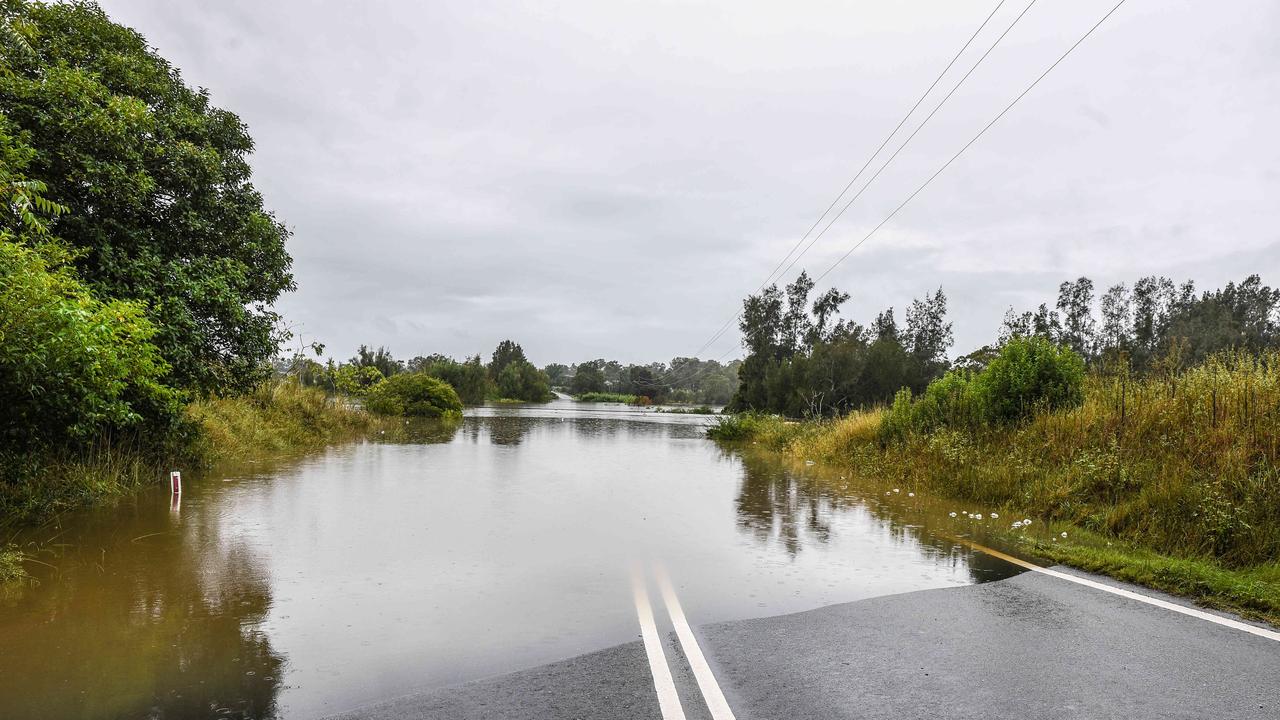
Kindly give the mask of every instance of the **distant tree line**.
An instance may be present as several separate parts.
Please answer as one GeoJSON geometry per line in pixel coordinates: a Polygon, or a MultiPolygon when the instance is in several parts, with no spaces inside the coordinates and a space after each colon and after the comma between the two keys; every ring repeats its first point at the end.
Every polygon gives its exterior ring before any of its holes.
{"type": "Polygon", "coordinates": [[[548,365],[545,370],[553,385],[564,388],[577,397],[598,392],[634,396],[658,403],[692,403],[724,406],[732,398],[738,383],[738,360],[723,364],[717,361],[677,356],[669,364],[658,362],[642,365],[624,365],[616,361],[601,359],[585,361],[571,366],[560,364],[548,365]]]}
{"type": "Polygon", "coordinates": [[[280,371],[296,375],[304,385],[321,387],[335,395],[366,396],[389,379],[404,374],[422,375],[438,379],[451,386],[463,404],[474,405],[490,400],[516,400],[528,402],[548,402],[553,396],[547,376],[528,361],[520,345],[510,340],[503,340],[495,349],[487,365],[478,354],[461,361],[441,354],[414,357],[406,361],[396,359],[386,347],[372,348],[363,344],[354,356],[344,363],[330,359],[326,365],[300,355],[281,363],[280,371]]]}
{"type": "Polygon", "coordinates": [[[1070,348],[1092,364],[1120,362],[1140,371],[1151,369],[1156,363],[1193,365],[1222,350],[1235,349],[1253,352],[1280,345],[1280,291],[1264,285],[1256,273],[1238,283],[1230,282],[1223,288],[1197,294],[1192,280],[1177,284],[1167,277],[1147,276],[1129,285],[1117,283],[1095,300],[1094,283],[1087,277],[1061,283],[1054,308],[1042,303],[1036,310],[1017,313],[1011,308],[1006,314],[998,343],[1015,337],[1040,336],[1070,348]]]}
{"type": "MultiPolygon", "coordinates": [[[[740,324],[747,356],[739,368],[740,383],[728,408],[736,411],[755,410],[800,417],[842,414],[859,407],[888,403],[903,388],[917,395],[950,370],[983,371],[1013,339],[1036,338],[1075,353],[1088,368],[1145,372],[1193,365],[1218,352],[1231,349],[1253,352],[1280,346],[1280,292],[1263,284],[1257,275],[1197,294],[1191,280],[1178,285],[1166,277],[1143,277],[1131,286],[1121,283],[1095,298],[1094,283],[1086,277],[1060,284],[1056,303],[1021,313],[1009,308],[997,341],[952,361],[946,355],[953,343],[952,324],[946,320],[947,298],[941,289],[909,304],[902,329],[898,327],[892,307],[878,314],[869,327],[835,317],[850,295],[833,288],[809,302],[814,283],[804,273],[782,291],[775,285],[745,299],[740,324]]],[[[1047,358],[1050,350],[1036,350],[1047,358]]]]}
{"type": "Polygon", "coordinates": [[[792,416],[819,416],[845,413],[855,407],[889,401],[901,387],[921,390],[949,368],[946,352],[953,342],[951,323],[946,321],[947,298],[941,289],[910,304],[905,315],[905,327],[898,326],[892,306],[878,314],[870,326],[836,318],[842,305],[849,299],[849,294],[832,288],[809,302],[815,283],[804,272],[782,291],[775,284],[745,300],[740,325],[748,355],[739,370],[740,385],[729,407],[733,410],[762,410],[792,416]]]}

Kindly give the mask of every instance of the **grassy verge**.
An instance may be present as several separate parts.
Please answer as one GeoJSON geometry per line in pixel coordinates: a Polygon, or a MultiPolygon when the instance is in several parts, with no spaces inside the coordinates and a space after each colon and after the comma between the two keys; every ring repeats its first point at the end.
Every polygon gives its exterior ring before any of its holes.
{"type": "Polygon", "coordinates": [[[329,397],[318,389],[302,387],[296,383],[286,382],[266,386],[251,394],[229,398],[198,401],[188,407],[187,416],[201,428],[195,454],[203,464],[292,454],[321,448],[334,442],[355,437],[374,429],[382,420],[337,398],[329,397]]]}
{"type": "Polygon", "coordinates": [[[1082,406],[1040,413],[1023,423],[1006,427],[944,426],[927,431],[884,433],[885,410],[859,412],[838,420],[792,423],[773,416],[746,415],[722,419],[708,434],[721,442],[752,444],[774,450],[798,460],[812,460],[845,468],[858,477],[906,483],[942,497],[971,501],[1015,515],[1035,517],[1069,530],[1070,541],[1030,548],[1049,559],[1193,598],[1201,603],[1275,621],[1280,618],[1280,477],[1276,460],[1280,445],[1280,357],[1224,357],[1187,371],[1147,379],[1095,376],[1088,380],[1082,406]]]}
{"type": "Polygon", "coordinates": [[[85,448],[38,455],[0,455],[0,523],[39,520],[67,510],[124,496],[163,480],[169,469],[211,465],[222,462],[295,454],[370,432],[387,422],[332,398],[315,388],[303,388],[294,383],[278,383],[245,396],[199,401],[189,405],[186,415],[192,426],[191,439],[160,448],[128,438],[116,438],[85,448]]]}
{"type": "MultiPolygon", "coordinates": [[[[1077,528],[1069,528],[1068,539],[1048,542],[1041,539],[1021,538],[1019,543],[1026,552],[1053,562],[1112,577],[1190,599],[1202,606],[1235,612],[1243,616],[1280,626],[1280,561],[1246,568],[1228,568],[1210,559],[1175,557],[1154,552],[1141,546],[1109,539],[1105,536],[1077,528]]],[[[1070,527],[1058,522],[1052,526],[1055,532],[1070,527]]]]}

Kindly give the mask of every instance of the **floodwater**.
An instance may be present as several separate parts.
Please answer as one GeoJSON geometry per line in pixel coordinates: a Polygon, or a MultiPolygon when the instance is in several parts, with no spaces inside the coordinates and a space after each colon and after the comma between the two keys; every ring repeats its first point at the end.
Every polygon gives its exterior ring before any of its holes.
{"type": "Polygon", "coordinates": [[[28,564],[36,581],[0,591],[0,718],[313,718],[398,695],[527,667],[637,639],[638,629],[629,582],[633,563],[660,563],[668,569],[692,624],[779,614],[874,596],[999,579],[1017,569],[957,545],[947,536],[958,531],[945,506],[885,482],[836,495],[820,466],[788,466],[764,454],[725,452],[703,437],[711,418],[560,400],[544,406],[479,408],[456,425],[416,424],[376,441],[340,445],[315,455],[186,480],[179,505],[162,486],[110,507],[74,514],[14,537],[43,564],[28,564]]]}

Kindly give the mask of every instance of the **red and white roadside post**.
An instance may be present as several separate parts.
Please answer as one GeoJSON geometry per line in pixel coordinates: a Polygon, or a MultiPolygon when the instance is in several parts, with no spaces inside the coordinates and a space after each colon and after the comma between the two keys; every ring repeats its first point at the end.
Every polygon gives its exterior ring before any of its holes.
{"type": "Polygon", "coordinates": [[[181,495],[181,475],[180,471],[175,470],[170,472],[171,492],[174,495],[181,495]]]}

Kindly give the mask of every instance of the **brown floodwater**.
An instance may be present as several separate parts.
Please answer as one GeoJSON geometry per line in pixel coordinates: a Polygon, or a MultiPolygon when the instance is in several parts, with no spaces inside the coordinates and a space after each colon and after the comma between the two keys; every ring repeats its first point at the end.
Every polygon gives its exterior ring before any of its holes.
{"type": "Polygon", "coordinates": [[[978,528],[947,513],[983,510],[934,501],[888,482],[833,493],[835,470],[785,463],[763,453],[723,451],[703,437],[710,419],[613,405],[586,406],[561,399],[546,406],[481,407],[456,424],[416,423],[388,436],[331,448],[315,455],[186,478],[179,505],[163,485],[111,506],[66,515],[50,525],[21,529],[13,539],[39,561],[27,564],[34,581],[0,590],[0,718],[310,718],[405,693],[515,670],[633,640],[638,634],[628,575],[634,561],[659,561],[667,567],[694,624],[793,612],[868,597],[1004,578],[1018,569],[957,545],[949,537],[978,528]]]}

